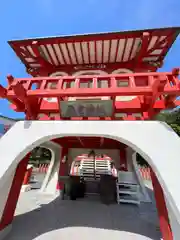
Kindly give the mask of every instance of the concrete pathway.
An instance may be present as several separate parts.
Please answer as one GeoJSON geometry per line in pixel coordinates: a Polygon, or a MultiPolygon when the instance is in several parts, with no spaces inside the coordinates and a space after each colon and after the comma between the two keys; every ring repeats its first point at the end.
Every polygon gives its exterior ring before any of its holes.
{"type": "Polygon", "coordinates": [[[94,239],[92,240],[109,239],[118,240],[122,239],[131,240],[160,240],[160,234],[154,201],[150,204],[142,204],[138,207],[133,205],[119,205],[115,204],[107,206],[96,200],[88,199],[73,201],[66,200],[62,201],[57,198],[53,200],[52,196],[44,195],[39,195],[36,190],[21,194],[16,211],[16,216],[13,223],[12,233],[5,240],[47,240],[51,239],[55,240],[64,239],[62,240],[80,239],[87,240],[94,239]]]}

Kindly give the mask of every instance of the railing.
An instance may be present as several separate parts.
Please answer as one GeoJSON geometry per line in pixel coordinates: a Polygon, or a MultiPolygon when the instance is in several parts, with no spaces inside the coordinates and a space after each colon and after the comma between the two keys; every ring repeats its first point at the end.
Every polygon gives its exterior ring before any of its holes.
{"type": "MultiPolygon", "coordinates": [[[[149,181],[151,180],[150,169],[150,168],[145,167],[141,167],[140,166],[139,171],[141,175],[144,180],[149,180],[149,181]]],[[[49,166],[49,164],[40,164],[38,167],[33,169],[33,172],[36,173],[47,173],[49,166]]]]}
{"type": "MultiPolygon", "coordinates": [[[[19,78],[7,77],[11,83],[5,91],[5,95],[9,97],[14,97],[20,94],[23,98],[26,91],[26,96],[35,97],[66,97],[109,96],[118,96],[147,95],[152,95],[154,88],[159,87],[161,92],[163,90],[164,94],[177,94],[179,91],[179,83],[176,72],[167,72],[163,73],[159,72],[153,73],[141,73],[125,74],[113,75],[97,76],[61,77],[47,77],[25,78],[19,78]]],[[[0,88],[4,89],[3,87],[0,88]]],[[[2,96],[2,89],[1,94],[2,96]]]]}
{"type": "Polygon", "coordinates": [[[144,180],[151,180],[150,168],[145,167],[141,167],[140,166],[139,171],[141,175],[144,180]]]}
{"type": "Polygon", "coordinates": [[[38,167],[34,167],[33,169],[33,173],[47,173],[49,166],[49,164],[39,164],[39,166],[38,167]]]}

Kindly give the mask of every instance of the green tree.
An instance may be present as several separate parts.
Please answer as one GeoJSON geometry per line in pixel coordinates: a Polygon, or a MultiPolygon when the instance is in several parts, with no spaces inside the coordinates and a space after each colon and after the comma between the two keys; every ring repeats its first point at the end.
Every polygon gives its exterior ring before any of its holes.
{"type": "Polygon", "coordinates": [[[51,151],[48,149],[41,147],[36,147],[36,148],[32,150],[31,155],[29,161],[29,163],[35,165],[35,166],[41,164],[49,163],[51,159],[51,151]]]}
{"type": "MultiPolygon", "coordinates": [[[[180,136],[180,108],[176,110],[163,111],[156,116],[154,120],[156,120],[160,121],[165,122],[169,125],[170,125],[173,130],[180,136]]],[[[137,162],[140,166],[144,166],[144,167],[148,166],[148,164],[143,158],[141,155],[137,154],[137,162]]]]}
{"type": "Polygon", "coordinates": [[[180,136],[180,108],[176,109],[178,110],[170,111],[164,111],[157,115],[155,119],[156,120],[162,121],[165,122],[170,125],[175,132],[180,136]]]}
{"type": "Polygon", "coordinates": [[[142,167],[148,167],[149,165],[148,164],[142,156],[138,153],[137,152],[136,158],[137,164],[142,167]]]}
{"type": "Polygon", "coordinates": [[[180,135],[180,125],[176,124],[172,124],[174,123],[170,124],[170,125],[174,131],[178,134],[179,137],[180,135]]]}

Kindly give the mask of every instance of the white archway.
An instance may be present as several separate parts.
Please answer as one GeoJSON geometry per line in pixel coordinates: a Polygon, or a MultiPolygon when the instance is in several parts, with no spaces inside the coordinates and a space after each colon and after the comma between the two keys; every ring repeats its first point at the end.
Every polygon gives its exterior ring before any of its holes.
{"type": "Polygon", "coordinates": [[[56,187],[58,180],[59,173],[60,161],[61,147],[57,143],[50,141],[48,142],[46,142],[39,146],[50,150],[51,152],[51,160],[49,165],[48,170],[44,179],[41,187],[40,192],[45,192],[49,194],[55,194],[56,192],[56,187]]]}
{"type": "MultiPolygon", "coordinates": [[[[119,141],[129,146],[143,156],[153,169],[162,187],[167,203],[170,216],[174,216],[175,221],[179,228],[176,228],[176,235],[180,228],[180,194],[178,190],[179,186],[177,176],[179,176],[180,163],[179,159],[180,153],[180,139],[172,129],[165,123],[154,121],[123,121],[121,122],[115,121],[39,121],[18,122],[0,139],[0,156],[3,161],[0,170],[0,192],[5,193],[0,196],[0,218],[1,218],[8,198],[15,172],[17,165],[25,155],[35,147],[51,139],[67,136],[102,136],[119,141]],[[18,141],[14,142],[14,137],[18,135],[18,141]],[[11,151],[7,151],[7,146],[11,146],[11,151]]],[[[174,221],[170,220],[173,231],[174,231],[173,226],[174,221]]]]}

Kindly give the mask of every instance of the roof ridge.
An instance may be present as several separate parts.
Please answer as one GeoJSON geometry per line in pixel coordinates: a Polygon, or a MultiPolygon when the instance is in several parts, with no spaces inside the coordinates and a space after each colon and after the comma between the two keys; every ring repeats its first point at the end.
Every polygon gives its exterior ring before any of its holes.
{"type": "Polygon", "coordinates": [[[0,118],[3,118],[9,120],[14,121],[25,120],[22,118],[11,118],[7,116],[1,115],[0,113],[0,118]]]}

